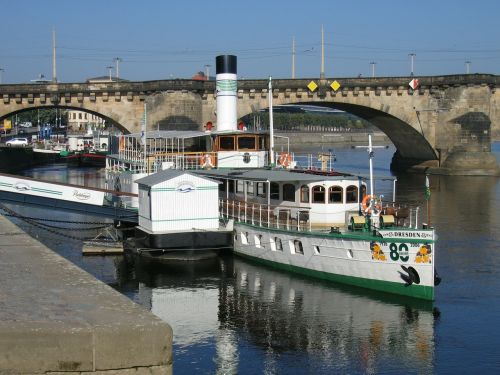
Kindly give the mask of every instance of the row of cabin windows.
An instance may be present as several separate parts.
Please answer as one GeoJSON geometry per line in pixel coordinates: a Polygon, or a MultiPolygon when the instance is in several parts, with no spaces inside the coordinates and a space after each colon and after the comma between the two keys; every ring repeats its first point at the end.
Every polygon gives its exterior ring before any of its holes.
{"type": "Polygon", "coordinates": [[[238,135],[230,135],[226,136],[219,136],[216,140],[216,149],[219,151],[253,151],[265,149],[264,138],[256,135],[238,135]]]}
{"type": "MultiPolygon", "coordinates": [[[[340,186],[332,186],[327,189],[323,186],[319,185],[313,186],[311,190],[307,185],[303,185],[300,189],[300,203],[343,203],[344,199],[344,189],[340,186]]],[[[349,185],[345,190],[346,199],[346,203],[358,203],[358,187],[353,185],[349,185]]]]}
{"type": "MultiPolygon", "coordinates": [[[[358,187],[353,185],[348,186],[345,190],[340,186],[330,186],[327,191],[324,186],[318,185],[309,188],[306,184],[300,187],[300,203],[327,203],[331,204],[338,203],[343,203],[345,192],[346,203],[358,203],[358,187]]],[[[251,196],[267,197],[267,183],[261,182],[252,183],[254,182],[237,181],[236,186],[236,193],[244,193],[244,184],[247,183],[247,194],[251,196]]],[[[285,201],[295,202],[295,196],[296,188],[294,184],[282,184],[282,200],[285,201]]],[[[270,185],[270,199],[279,200],[280,192],[280,184],[271,182],[270,185]]],[[[229,180],[229,192],[234,193],[235,185],[234,180],[229,180]]],[[[221,192],[226,190],[225,184],[220,184],[221,192]]],[[[366,193],[362,190],[362,196],[366,193]]]]}

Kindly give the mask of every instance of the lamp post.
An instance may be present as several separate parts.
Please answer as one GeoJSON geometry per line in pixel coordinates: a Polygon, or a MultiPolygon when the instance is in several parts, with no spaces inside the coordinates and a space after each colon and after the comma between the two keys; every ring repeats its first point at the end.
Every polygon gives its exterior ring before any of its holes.
{"type": "Polygon", "coordinates": [[[411,74],[409,75],[413,76],[414,74],[414,60],[416,56],[416,54],[415,53],[411,53],[407,55],[410,57],[411,63],[411,74]]]}
{"type": "Polygon", "coordinates": [[[106,68],[108,69],[109,73],[109,80],[112,81],[112,72],[113,66],[107,66],[106,68]]]}
{"type": "Polygon", "coordinates": [[[114,59],[116,67],[116,78],[119,78],[119,62],[120,62],[124,61],[120,58],[119,57],[115,57],[114,59]]]}
{"type": "Polygon", "coordinates": [[[206,64],[205,67],[205,72],[207,73],[205,73],[207,81],[208,81],[210,76],[209,77],[210,72],[209,74],[209,70],[211,66],[212,65],[206,64]]]}
{"type": "Polygon", "coordinates": [[[2,68],[0,68],[0,84],[2,84],[2,74],[5,70],[2,68]]]}
{"type": "Polygon", "coordinates": [[[372,78],[375,77],[375,68],[376,62],[370,62],[372,75],[372,78]]]}
{"type": "Polygon", "coordinates": [[[466,70],[466,74],[469,74],[470,72],[470,67],[471,61],[465,61],[466,70]]]}

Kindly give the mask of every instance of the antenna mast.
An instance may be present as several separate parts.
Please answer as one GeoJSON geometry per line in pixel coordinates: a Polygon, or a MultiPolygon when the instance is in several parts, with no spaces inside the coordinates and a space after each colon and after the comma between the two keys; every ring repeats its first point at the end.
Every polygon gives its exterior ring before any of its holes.
{"type": "Polygon", "coordinates": [[[57,83],[56,64],[56,37],[55,28],[53,28],[52,37],[53,50],[52,53],[52,66],[53,70],[52,71],[52,81],[55,83],[57,83]]]}
{"type": "Polygon", "coordinates": [[[325,78],[324,61],[324,33],[323,24],[321,27],[321,66],[320,79],[324,79],[325,78]]]}

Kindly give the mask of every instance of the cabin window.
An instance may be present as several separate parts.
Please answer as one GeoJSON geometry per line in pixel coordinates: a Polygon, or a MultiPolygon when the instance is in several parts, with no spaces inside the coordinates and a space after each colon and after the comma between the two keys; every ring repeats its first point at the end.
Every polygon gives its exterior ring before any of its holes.
{"type": "Polygon", "coordinates": [[[254,193],[254,182],[247,182],[247,193],[248,195],[252,195],[253,197],[254,193]]]}
{"type": "Polygon", "coordinates": [[[237,181],[236,186],[236,193],[243,193],[244,191],[244,181],[237,181]]]}
{"type": "Polygon", "coordinates": [[[275,245],[277,251],[283,251],[283,248],[281,239],[278,237],[274,237],[274,241],[275,245]]]}
{"type": "Polygon", "coordinates": [[[219,137],[219,150],[226,151],[234,151],[235,149],[235,141],[233,136],[223,136],[219,137]]]}
{"type": "Polygon", "coordinates": [[[227,181],[223,181],[222,183],[218,184],[218,188],[219,192],[224,193],[226,192],[226,189],[227,181]]]}
{"type": "Polygon", "coordinates": [[[247,136],[241,136],[239,137],[238,138],[238,150],[255,150],[256,148],[256,140],[254,136],[251,137],[247,136]]]}
{"type": "Polygon", "coordinates": [[[270,185],[270,198],[273,199],[278,200],[279,198],[279,184],[275,182],[271,182],[270,185]]]}
{"type": "Polygon", "coordinates": [[[262,235],[258,234],[260,235],[255,235],[254,238],[255,245],[257,248],[261,248],[262,246],[262,235]]]}
{"type": "Polygon", "coordinates": [[[249,244],[248,241],[248,232],[241,232],[240,234],[241,242],[243,245],[247,245],[249,244]]]}
{"type": "Polygon", "coordinates": [[[312,203],[325,203],[325,189],[323,186],[317,185],[312,188],[312,203]]]}
{"type": "Polygon", "coordinates": [[[257,195],[260,197],[266,197],[267,188],[266,187],[266,183],[262,182],[258,182],[257,185],[257,195]]]}
{"type": "Polygon", "coordinates": [[[261,150],[265,150],[266,148],[265,142],[265,138],[263,137],[259,137],[259,149],[261,150]]]}
{"type": "Polygon", "coordinates": [[[346,188],[346,203],[354,203],[358,202],[358,190],[357,186],[351,185],[346,188]]]}
{"type": "Polygon", "coordinates": [[[302,185],[300,191],[300,202],[303,203],[309,203],[309,187],[306,185],[302,185]]]}
{"type": "Polygon", "coordinates": [[[295,186],[292,184],[284,184],[283,187],[283,201],[288,201],[295,202],[295,186]]]}
{"type": "Polygon", "coordinates": [[[299,240],[295,240],[294,239],[293,244],[292,243],[290,244],[293,245],[292,250],[293,248],[292,252],[296,254],[304,254],[302,242],[299,240]]]}
{"type": "Polygon", "coordinates": [[[228,180],[228,189],[229,193],[234,193],[234,180],[228,180]]]}
{"type": "Polygon", "coordinates": [[[333,186],[329,188],[329,203],[342,203],[343,201],[343,191],[342,187],[338,186],[333,186]]]}

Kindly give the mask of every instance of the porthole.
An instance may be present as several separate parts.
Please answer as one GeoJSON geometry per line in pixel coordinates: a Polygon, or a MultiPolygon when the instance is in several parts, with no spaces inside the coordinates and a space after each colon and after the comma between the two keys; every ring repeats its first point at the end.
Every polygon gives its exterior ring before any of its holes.
{"type": "Polygon", "coordinates": [[[315,246],[317,245],[313,246],[314,253],[315,255],[319,255],[320,254],[320,250],[319,246],[315,246]]]}
{"type": "Polygon", "coordinates": [[[241,239],[241,243],[244,245],[248,245],[248,233],[246,232],[241,232],[240,235],[241,239]]]}
{"type": "Polygon", "coordinates": [[[353,253],[351,249],[348,249],[347,252],[347,256],[349,259],[353,259],[353,253]]]}

